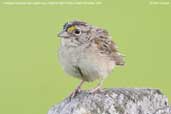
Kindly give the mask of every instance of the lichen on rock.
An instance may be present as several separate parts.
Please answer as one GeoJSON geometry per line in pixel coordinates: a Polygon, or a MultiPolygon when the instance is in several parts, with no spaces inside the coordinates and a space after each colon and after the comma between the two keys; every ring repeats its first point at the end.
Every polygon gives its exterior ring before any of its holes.
{"type": "Polygon", "coordinates": [[[168,100],[166,96],[165,96],[157,89],[148,89],[128,88],[115,88],[111,89],[104,89],[104,91],[103,92],[99,92],[92,94],[86,91],[82,91],[79,93],[73,98],[72,99],[68,98],[64,99],[61,103],[55,105],[49,110],[48,114],[171,114],[171,109],[168,104],[168,100]]]}

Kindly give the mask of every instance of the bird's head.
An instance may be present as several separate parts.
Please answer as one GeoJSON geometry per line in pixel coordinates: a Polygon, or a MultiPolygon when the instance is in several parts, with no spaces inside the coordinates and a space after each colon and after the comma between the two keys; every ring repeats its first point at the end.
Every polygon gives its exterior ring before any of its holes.
{"type": "Polygon", "coordinates": [[[74,42],[80,43],[84,43],[89,40],[91,32],[91,28],[92,26],[86,23],[86,22],[74,20],[75,21],[67,22],[63,25],[63,29],[59,34],[58,32],[58,37],[62,38],[63,39],[67,39],[74,42]]]}

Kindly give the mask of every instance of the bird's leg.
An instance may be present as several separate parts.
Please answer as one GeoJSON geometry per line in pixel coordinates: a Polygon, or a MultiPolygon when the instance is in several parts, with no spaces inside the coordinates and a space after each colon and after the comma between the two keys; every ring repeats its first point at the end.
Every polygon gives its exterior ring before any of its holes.
{"type": "Polygon", "coordinates": [[[76,89],[70,94],[70,98],[71,97],[77,96],[75,95],[81,91],[81,86],[83,85],[84,81],[85,80],[81,80],[80,84],[76,87],[76,89]]]}
{"type": "Polygon", "coordinates": [[[94,88],[90,90],[89,89],[89,93],[93,93],[98,92],[96,91],[102,92],[102,88],[103,82],[105,80],[100,80],[100,81],[95,88],[94,88]]]}

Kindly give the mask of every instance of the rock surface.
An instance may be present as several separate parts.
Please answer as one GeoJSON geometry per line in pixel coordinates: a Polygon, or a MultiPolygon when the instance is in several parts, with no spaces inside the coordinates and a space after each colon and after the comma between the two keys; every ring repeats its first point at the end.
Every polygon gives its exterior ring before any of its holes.
{"type": "Polygon", "coordinates": [[[168,106],[168,107],[161,108],[157,110],[156,111],[154,114],[171,114],[171,107],[168,106]]]}
{"type": "Polygon", "coordinates": [[[60,103],[53,106],[48,112],[48,114],[171,114],[171,108],[168,104],[168,102],[167,97],[162,94],[159,89],[146,89],[126,88],[116,88],[114,89],[106,89],[105,88],[103,92],[99,92],[92,94],[88,93],[87,91],[83,91],[78,94],[73,98],[72,99],[68,98],[67,98],[60,103]]]}

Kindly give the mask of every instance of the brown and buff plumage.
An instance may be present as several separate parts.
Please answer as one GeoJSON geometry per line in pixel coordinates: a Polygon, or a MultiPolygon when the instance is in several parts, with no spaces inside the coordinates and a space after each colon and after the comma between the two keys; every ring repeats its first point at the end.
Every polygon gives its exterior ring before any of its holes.
{"type": "Polygon", "coordinates": [[[119,53],[118,48],[115,42],[114,44],[114,41],[112,41],[110,36],[108,32],[105,30],[100,28],[96,28],[96,35],[94,36],[95,38],[94,37],[92,41],[95,45],[96,43],[96,45],[100,52],[101,53],[109,57],[110,59],[111,57],[111,60],[115,61],[115,64],[118,65],[124,65],[125,62],[124,61],[123,56],[119,53]]]}
{"type": "Polygon", "coordinates": [[[118,49],[115,43],[113,42],[111,37],[107,31],[101,28],[96,27],[88,24],[86,22],[80,21],[72,21],[70,22],[65,24],[63,28],[63,31],[59,33],[59,37],[61,37],[61,46],[59,50],[59,58],[60,62],[64,69],[67,73],[82,80],[80,84],[77,88],[70,96],[74,96],[80,89],[80,88],[84,81],[93,81],[97,79],[101,80],[100,81],[97,88],[96,88],[90,91],[93,92],[98,91],[101,86],[103,81],[111,72],[116,65],[124,65],[124,61],[123,57],[118,51],[118,49]]]}

